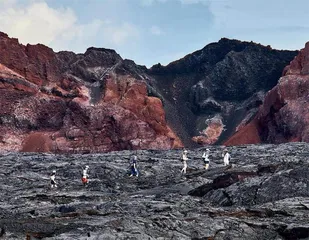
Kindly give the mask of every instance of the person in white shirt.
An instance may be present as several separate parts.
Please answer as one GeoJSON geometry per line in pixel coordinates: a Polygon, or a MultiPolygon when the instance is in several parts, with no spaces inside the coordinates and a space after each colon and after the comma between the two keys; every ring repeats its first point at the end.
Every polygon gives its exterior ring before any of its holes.
{"type": "Polygon", "coordinates": [[[182,173],[186,174],[187,164],[188,157],[187,154],[188,152],[185,148],[182,154],[182,158],[183,164],[184,164],[182,169],[181,172],[182,173]]]}
{"type": "Polygon", "coordinates": [[[55,178],[56,171],[54,170],[53,169],[51,176],[50,174],[50,178],[51,182],[50,180],[51,188],[55,188],[54,187],[56,188],[57,187],[56,183],[55,178]]]}
{"type": "Polygon", "coordinates": [[[210,151],[209,149],[206,149],[206,152],[205,150],[202,156],[203,160],[204,158],[205,169],[208,170],[210,161],[209,159],[209,155],[210,151]]]}
{"type": "Polygon", "coordinates": [[[222,157],[223,155],[224,166],[230,165],[229,164],[230,158],[230,154],[229,154],[227,149],[224,149],[223,152],[222,157]]]}
{"type": "Polygon", "coordinates": [[[88,183],[88,179],[89,177],[88,172],[89,166],[85,166],[85,167],[82,172],[82,182],[84,185],[85,187],[88,183]]]}

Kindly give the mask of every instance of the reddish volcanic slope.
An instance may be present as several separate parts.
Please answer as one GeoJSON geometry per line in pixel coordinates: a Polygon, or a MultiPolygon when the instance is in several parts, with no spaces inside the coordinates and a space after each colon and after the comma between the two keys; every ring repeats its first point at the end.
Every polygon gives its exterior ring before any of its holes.
{"type": "Polygon", "coordinates": [[[254,120],[240,130],[229,139],[226,143],[226,145],[232,145],[267,142],[268,143],[279,143],[295,141],[300,141],[309,142],[309,41],[305,46],[289,65],[284,69],[283,74],[277,85],[266,94],[264,102],[260,108],[254,120]]]}
{"type": "Polygon", "coordinates": [[[25,46],[19,43],[17,39],[9,38],[5,33],[0,33],[0,132],[0,151],[12,151],[73,152],[105,152],[114,150],[133,149],[166,149],[182,147],[182,142],[167,124],[162,103],[159,98],[148,96],[147,92],[146,83],[138,67],[128,67],[127,60],[123,60],[115,51],[107,49],[89,48],[85,54],[75,54],[71,52],[62,52],[56,53],[51,49],[41,44],[25,46]]]}
{"type": "Polygon", "coordinates": [[[309,73],[309,43],[283,72],[283,77],[278,81],[283,69],[299,52],[275,50],[252,42],[244,42],[222,38],[218,43],[213,43],[166,66],[156,65],[149,69],[122,58],[114,50],[102,48],[88,48],[84,55],[65,51],[55,53],[52,49],[41,44],[25,46],[0,31],[0,151],[31,151],[65,153],[109,152],[114,150],[135,149],[166,149],[222,143],[229,145],[270,142],[275,143],[291,141],[309,141],[308,91],[309,73]]]}

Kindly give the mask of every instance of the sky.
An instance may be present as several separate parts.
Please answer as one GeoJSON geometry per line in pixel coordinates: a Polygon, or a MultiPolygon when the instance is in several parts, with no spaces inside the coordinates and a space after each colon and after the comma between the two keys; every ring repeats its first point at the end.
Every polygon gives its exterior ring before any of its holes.
{"type": "Polygon", "coordinates": [[[11,37],[18,38],[22,44],[34,44],[41,43],[50,47],[55,51],[68,50],[77,53],[84,53],[89,46],[100,47],[115,49],[124,59],[130,59],[141,65],[151,66],[158,63],[165,65],[180,58],[224,37],[246,41],[252,41],[278,49],[300,50],[309,39],[309,0],[296,0],[292,1],[282,0],[0,0],[0,31],[7,33],[11,37]]]}

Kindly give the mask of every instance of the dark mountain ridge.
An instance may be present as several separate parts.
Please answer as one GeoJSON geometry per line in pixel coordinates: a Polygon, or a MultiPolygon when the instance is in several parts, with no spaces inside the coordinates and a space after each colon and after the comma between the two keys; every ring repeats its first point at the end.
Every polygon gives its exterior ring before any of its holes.
{"type": "MultiPolygon", "coordinates": [[[[296,55],[298,51],[279,51],[251,42],[244,42],[223,38],[217,43],[211,43],[200,50],[188,55],[181,59],[173,62],[164,67],[160,65],[154,65],[147,73],[155,79],[155,85],[165,100],[169,102],[167,112],[167,120],[172,123],[174,118],[180,119],[174,126],[178,134],[184,137],[181,139],[190,139],[195,136],[201,136],[195,140],[206,144],[221,143],[234,133],[237,126],[244,120],[255,114],[259,105],[263,102],[263,95],[277,84],[278,80],[281,76],[284,68],[296,55]],[[208,123],[213,119],[217,120],[226,126],[226,132],[222,135],[217,132],[219,136],[205,137],[205,131],[207,132],[208,123]]],[[[185,144],[190,144],[188,140],[185,144]]]]}

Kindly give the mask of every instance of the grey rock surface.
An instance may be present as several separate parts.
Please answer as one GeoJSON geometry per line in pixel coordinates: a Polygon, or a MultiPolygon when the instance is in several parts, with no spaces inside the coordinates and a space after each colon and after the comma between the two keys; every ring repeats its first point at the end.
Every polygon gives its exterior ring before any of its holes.
{"type": "Polygon", "coordinates": [[[283,239],[309,239],[308,211],[309,207],[309,143],[291,143],[278,145],[251,145],[230,147],[231,161],[228,167],[223,167],[222,146],[209,146],[211,153],[209,170],[203,170],[202,149],[190,149],[187,174],[181,175],[180,150],[159,151],[155,150],[145,150],[137,151],[139,169],[141,173],[139,177],[128,177],[129,158],[134,152],[130,151],[114,152],[103,154],[66,155],[19,153],[3,153],[0,158],[2,165],[0,169],[1,188],[0,207],[0,239],[162,239],[283,239]],[[88,187],[83,187],[81,180],[81,170],[86,165],[90,166],[90,179],[88,187]],[[57,190],[49,187],[49,174],[56,169],[57,190]]]}

